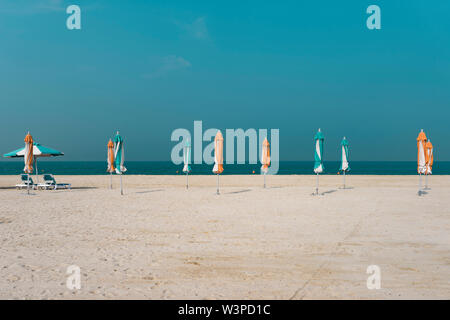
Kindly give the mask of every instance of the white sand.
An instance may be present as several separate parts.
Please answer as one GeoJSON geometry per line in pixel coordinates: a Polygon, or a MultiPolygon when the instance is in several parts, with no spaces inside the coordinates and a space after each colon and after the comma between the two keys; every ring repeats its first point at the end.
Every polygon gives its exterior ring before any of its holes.
{"type": "Polygon", "coordinates": [[[107,190],[109,176],[58,176],[57,181],[73,183],[74,190],[35,191],[29,196],[23,191],[4,188],[18,183],[18,176],[0,176],[0,299],[85,299],[131,298],[144,299],[342,299],[405,299],[450,298],[450,176],[433,176],[430,180],[431,189],[425,196],[417,197],[417,176],[348,176],[347,182],[351,189],[340,190],[340,176],[322,176],[320,191],[325,195],[311,196],[315,186],[315,176],[270,176],[267,180],[269,189],[262,189],[262,176],[222,176],[221,196],[215,195],[216,177],[212,176],[190,176],[191,188],[186,191],[184,176],[124,176],[125,195],[121,197],[118,188],[118,177],[114,176],[115,190],[107,190]],[[81,268],[81,290],[73,291],[66,288],[66,267],[74,264],[81,268]],[[369,290],[366,285],[368,265],[378,265],[381,269],[381,290],[369,290]]]}

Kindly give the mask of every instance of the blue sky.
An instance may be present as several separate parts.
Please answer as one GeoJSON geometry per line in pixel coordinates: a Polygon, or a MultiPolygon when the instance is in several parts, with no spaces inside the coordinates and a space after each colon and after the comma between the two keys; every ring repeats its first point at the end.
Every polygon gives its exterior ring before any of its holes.
{"type": "Polygon", "coordinates": [[[325,160],[338,160],[338,143],[345,134],[350,143],[351,160],[416,160],[415,138],[422,127],[435,145],[436,160],[450,160],[450,128],[448,121],[450,114],[450,2],[402,1],[296,1],[271,2],[261,1],[118,1],[0,0],[0,111],[0,154],[6,153],[22,145],[27,129],[40,143],[65,151],[65,160],[105,160],[107,139],[119,128],[125,139],[128,160],[169,160],[171,150],[175,143],[170,141],[171,132],[178,127],[193,130],[193,120],[203,120],[203,128],[280,128],[280,160],[313,160],[313,135],[319,126],[325,134],[325,160]],[[81,6],[82,30],[67,30],[65,9],[70,3],[81,6]],[[368,30],[366,8],[373,3],[381,7],[381,30],[368,30]]]}

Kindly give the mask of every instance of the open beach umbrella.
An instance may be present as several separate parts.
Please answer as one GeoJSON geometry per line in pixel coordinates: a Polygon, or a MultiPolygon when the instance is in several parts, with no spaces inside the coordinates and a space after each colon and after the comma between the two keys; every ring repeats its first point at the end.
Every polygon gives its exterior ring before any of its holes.
{"type": "Polygon", "coordinates": [[[315,152],[314,156],[315,160],[314,167],[314,172],[315,172],[317,176],[316,181],[316,195],[318,195],[319,177],[319,173],[323,173],[324,169],[323,164],[323,149],[324,139],[323,132],[322,134],[320,127],[314,137],[315,143],[315,152]]]}
{"type": "MultiPolygon", "coordinates": [[[[32,164],[34,160],[35,168],[35,172],[37,178],[38,175],[37,159],[41,157],[48,157],[63,156],[64,154],[63,152],[44,146],[34,141],[32,141],[33,147],[30,154],[31,154],[32,159],[29,160],[32,164]]],[[[27,150],[27,146],[16,150],[5,154],[2,156],[9,158],[25,157],[27,150]]],[[[32,140],[32,137],[28,132],[27,137],[30,136],[32,140]]]]}
{"type": "Polygon", "coordinates": [[[425,189],[428,189],[428,175],[431,175],[432,173],[432,168],[434,160],[433,151],[433,146],[430,140],[428,139],[426,144],[425,145],[426,166],[426,173],[425,171],[426,176],[425,189]]]}
{"type": "Polygon", "coordinates": [[[221,131],[219,130],[216,135],[214,141],[214,162],[213,173],[217,174],[217,194],[219,194],[219,176],[223,171],[223,137],[221,131]]]}
{"type": "MultiPolygon", "coordinates": [[[[64,153],[54,149],[47,147],[44,146],[38,143],[33,141],[33,157],[37,158],[38,157],[47,157],[58,156],[62,156],[65,154],[64,153]]],[[[17,157],[24,157],[26,151],[26,147],[24,147],[8,153],[4,154],[4,157],[14,158],[17,157]]]]}
{"type": "Polygon", "coordinates": [[[344,137],[341,142],[341,165],[339,170],[343,173],[343,187],[345,190],[345,176],[346,172],[350,171],[350,169],[348,161],[348,142],[346,138],[347,137],[344,137]]]}
{"type": "Polygon", "coordinates": [[[127,171],[127,170],[124,165],[124,140],[119,133],[119,131],[117,131],[116,135],[114,138],[114,152],[115,162],[114,160],[115,170],[116,174],[119,174],[120,176],[121,195],[123,195],[122,174],[127,171]]]}
{"type": "Polygon", "coordinates": [[[262,146],[262,150],[261,161],[262,165],[261,170],[264,174],[264,188],[266,188],[266,175],[268,171],[268,169],[270,165],[270,145],[266,137],[263,142],[262,146]]]}
{"type": "Polygon", "coordinates": [[[186,189],[188,189],[188,175],[191,170],[190,164],[191,162],[191,144],[188,138],[183,149],[183,158],[184,166],[182,171],[186,173],[186,189]]]}
{"type": "Polygon", "coordinates": [[[422,180],[422,174],[426,174],[426,162],[425,147],[427,139],[427,138],[422,128],[421,131],[418,136],[417,138],[418,158],[418,166],[417,170],[419,175],[419,189],[418,194],[420,197],[422,190],[422,186],[421,188],[422,180]]]}
{"type": "Polygon", "coordinates": [[[107,145],[107,172],[111,173],[110,174],[110,189],[112,189],[112,173],[115,172],[114,161],[115,161],[114,152],[114,144],[111,139],[110,139],[107,145]]]}

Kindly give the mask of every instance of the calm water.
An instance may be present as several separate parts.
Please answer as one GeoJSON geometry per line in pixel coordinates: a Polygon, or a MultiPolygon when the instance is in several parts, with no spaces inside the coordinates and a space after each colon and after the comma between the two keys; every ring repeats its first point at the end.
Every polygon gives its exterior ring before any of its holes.
{"type": "MultiPolygon", "coordinates": [[[[52,173],[56,175],[97,175],[106,174],[106,162],[78,162],[51,160],[38,160],[38,167],[39,173],[52,173]]],[[[405,175],[416,174],[416,168],[417,164],[415,161],[407,162],[376,162],[356,161],[350,163],[351,170],[349,174],[357,174],[374,175],[378,174],[389,175],[405,175]]],[[[181,174],[182,165],[177,166],[169,162],[129,161],[124,164],[128,169],[127,174],[143,174],[164,175],[181,174]]],[[[313,174],[313,162],[305,162],[284,161],[279,164],[279,174],[313,174]]],[[[8,161],[0,161],[0,175],[14,175],[22,173],[23,167],[23,161],[13,160],[8,161]]],[[[248,165],[250,164],[238,165],[224,165],[224,174],[250,174],[254,171],[259,174],[260,165],[248,165]]],[[[447,175],[450,174],[450,162],[435,162],[433,169],[433,174],[447,175]]],[[[212,165],[192,165],[192,174],[212,174],[212,165]]],[[[336,174],[341,163],[329,161],[324,163],[325,169],[325,174],[336,174]]]]}

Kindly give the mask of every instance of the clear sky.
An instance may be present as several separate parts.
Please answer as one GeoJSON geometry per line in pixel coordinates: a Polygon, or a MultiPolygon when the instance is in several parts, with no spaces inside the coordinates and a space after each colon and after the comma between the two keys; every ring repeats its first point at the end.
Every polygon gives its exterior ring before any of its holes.
{"type": "Polygon", "coordinates": [[[0,154],[22,146],[27,129],[42,144],[64,151],[66,160],[105,160],[106,142],[119,128],[125,139],[127,160],[169,160],[171,148],[176,144],[170,141],[171,132],[178,127],[193,130],[193,120],[203,120],[203,128],[280,128],[280,160],[313,160],[313,137],[318,127],[322,128],[325,136],[325,160],[338,160],[338,143],[344,135],[349,139],[352,160],[416,160],[416,136],[422,127],[435,145],[435,160],[450,160],[450,1],[253,1],[215,1],[31,0],[0,0],[0,154]],[[81,30],[67,30],[65,7],[74,3],[81,7],[81,30]],[[371,3],[381,7],[381,30],[368,30],[366,9],[371,3]]]}

